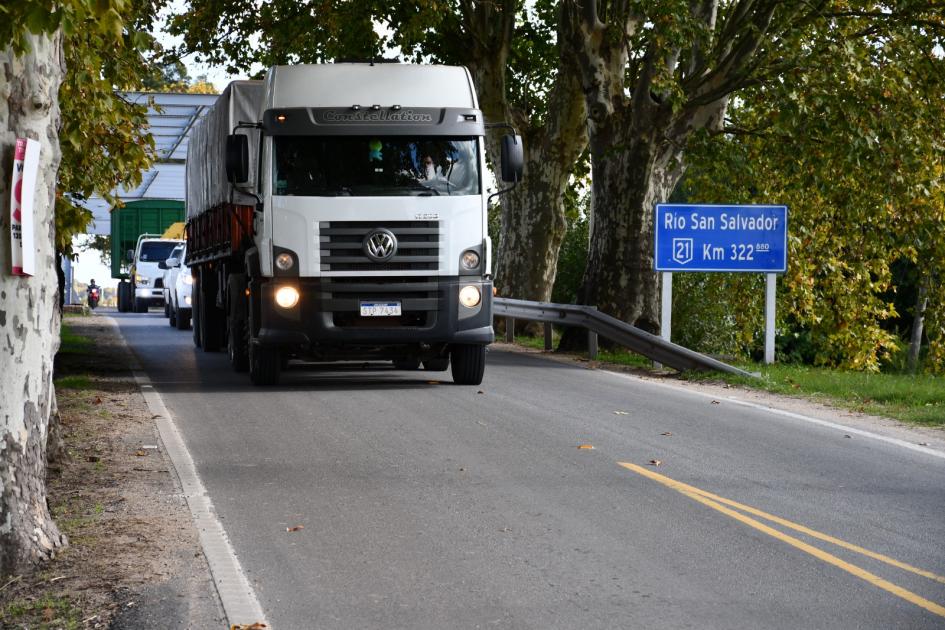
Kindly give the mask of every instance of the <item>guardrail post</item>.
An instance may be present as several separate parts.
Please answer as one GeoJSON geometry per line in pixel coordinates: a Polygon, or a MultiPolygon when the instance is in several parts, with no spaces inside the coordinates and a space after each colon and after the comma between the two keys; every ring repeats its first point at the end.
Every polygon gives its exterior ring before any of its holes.
{"type": "MultiPolygon", "coordinates": [[[[597,333],[592,331],[588,328],[588,356],[590,360],[596,360],[598,353],[598,337],[597,333]]],[[[596,311],[598,307],[589,307],[596,311]]]]}
{"type": "Polygon", "coordinates": [[[551,351],[553,348],[553,339],[552,332],[553,334],[552,324],[549,322],[545,322],[543,326],[544,328],[544,351],[551,351]]]}
{"type": "Polygon", "coordinates": [[[510,343],[514,342],[515,319],[507,316],[506,321],[506,342],[510,343]]]}

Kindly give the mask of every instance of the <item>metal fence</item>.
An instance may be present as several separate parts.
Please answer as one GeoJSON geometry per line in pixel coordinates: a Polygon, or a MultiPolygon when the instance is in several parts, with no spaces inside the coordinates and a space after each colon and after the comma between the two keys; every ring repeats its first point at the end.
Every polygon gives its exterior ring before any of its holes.
{"type": "Polygon", "coordinates": [[[598,311],[596,307],[548,303],[495,297],[493,301],[493,315],[507,319],[506,339],[512,342],[514,334],[514,321],[518,319],[544,323],[545,350],[552,350],[552,324],[585,328],[588,332],[589,355],[593,360],[597,354],[599,335],[659,363],[681,371],[690,370],[710,370],[750,377],[755,375],[705,355],[670,342],[598,311]]]}

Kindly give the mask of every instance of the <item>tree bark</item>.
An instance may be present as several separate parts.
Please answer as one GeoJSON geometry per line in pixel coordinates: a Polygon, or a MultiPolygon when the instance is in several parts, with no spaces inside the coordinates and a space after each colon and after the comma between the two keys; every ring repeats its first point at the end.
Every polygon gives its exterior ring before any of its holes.
{"type": "Polygon", "coordinates": [[[59,159],[58,130],[59,120],[58,91],[64,71],[60,32],[51,35],[29,36],[30,51],[18,57],[8,48],[0,53],[0,225],[0,342],[0,479],[0,575],[15,573],[29,565],[52,557],[67,543],[50,516],[46,499],[46,457],[49,419],[53,402],[53,357],[59,345],[59,321],[55,251],[54,192],[59,159]],[[11,167],[16,137],[28,137],[41,142],[39,174],[35,196],[36,276],[30,277],[11,276],[9,228],[11,167]]]}
{"type": "Polygon", "coordinates": [[[920,278],[916,303],[907,362],[909,373],[914,374],[917,370],[923,335],[925,315],[928,303],[928,277],[924,275],[920,278]]]}

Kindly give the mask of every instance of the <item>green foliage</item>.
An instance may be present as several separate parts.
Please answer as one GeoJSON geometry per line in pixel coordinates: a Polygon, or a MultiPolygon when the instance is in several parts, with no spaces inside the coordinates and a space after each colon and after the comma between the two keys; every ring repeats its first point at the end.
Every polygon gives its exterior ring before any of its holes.
{"type": "MultiPolygon", "coordinates": [[[[887,24],[874,36],[857,36],[873,24],[865,19],[822,28],[807,43],[823,50],[809,65],[744,91],[729,113],[729,135],[697,138],[692,144],[689,186],[699,202],[787,203],[790,208],[789,269],[779,284],[779,330],[802,341],[819,364],[874,371],[898,349],[894,328],[883,324],[898,314],[889,294],[894,289],[891,264],[905,259],[933,271],[934,294],[929,309],[930,368],[942,370],[942,312],[941,269],[945,269],[945,192],[942,187],[945,74],[945,60],[928,53],[940,39],[941,29],[887,24]]],[[[724,281],[724,287],[699,287],[707,304],[723,298],[735,304],[752,304],[750,286],[724,281]]],[[[735,314],[735,331],[744,339],[746,320],[735,314]]]]}

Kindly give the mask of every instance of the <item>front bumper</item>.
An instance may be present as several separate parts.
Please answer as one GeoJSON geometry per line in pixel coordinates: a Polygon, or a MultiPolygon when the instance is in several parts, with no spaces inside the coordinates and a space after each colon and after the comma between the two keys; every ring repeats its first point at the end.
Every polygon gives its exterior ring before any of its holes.
{"type": "Polygon", "coordinates": [[[145,299],[149,300],[151,305],[164,305],[164,292],[163,288],[143,287],[135,287],[135,299],[145,299]]]}
{"type": "Polygon", "coordinates": [[[475,277],[364,277],[348,278],[335,277],[331,278],[275,278],[253,287],[253,292],[260,295],[259,308],[260,329],[256,341],[263,345],[307,350],[320,346],[377,346],[456,343],[487,344],[495,340],[492,325],[492,282],[475,277]],[[360,317],[361,302],[401,302],[402,315],[398,317],[360,317]],[[276,305],[274,298],[276,290],[285,285],[295,286],[300,292],[300,301],[294,308],[284,309],[276,305]],[[481,288],[481,303],[472,309],[459,305],[459,289],[473,283],[481,288]]]}

